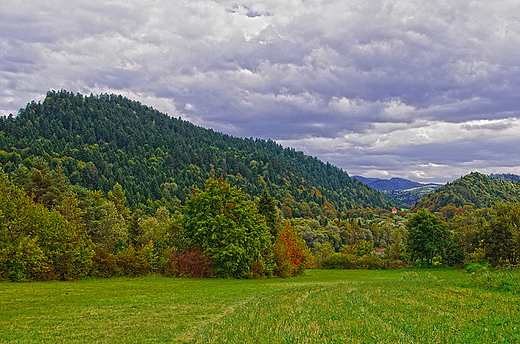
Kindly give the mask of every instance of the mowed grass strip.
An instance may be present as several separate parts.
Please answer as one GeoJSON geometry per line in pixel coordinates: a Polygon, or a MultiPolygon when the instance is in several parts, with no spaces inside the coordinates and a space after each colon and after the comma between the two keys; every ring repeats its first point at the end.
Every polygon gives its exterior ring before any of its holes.
{"type": "Polygon", "coordinates": [[[177,343],[375,343],[471,343],[520,342],[520,303],[518,294],[497,292],[476,288],[470,284],[469,274],[456,270],[348,271],[309,270],[304,276],[288,279],[251,280],[211,279],[204,280],[169,278],[159,276],[87,280],[72,282],[0,283],[0,342],[15,343],[92,343],[168,342],[177,343]]]}
{"type": "Polygon", "coordinates": [[[365,278],[357,283],[345,282],[296,286],[247,303],[238,307],[232,315],[223,319],[199,332],[195,342],[200,343],[483,343],[520,343],[520,304],[518,295],[484,291],[466,286],[467,274],[457,271],[420,271],[402,272],[402,279],[393,281],[365,278]]]}

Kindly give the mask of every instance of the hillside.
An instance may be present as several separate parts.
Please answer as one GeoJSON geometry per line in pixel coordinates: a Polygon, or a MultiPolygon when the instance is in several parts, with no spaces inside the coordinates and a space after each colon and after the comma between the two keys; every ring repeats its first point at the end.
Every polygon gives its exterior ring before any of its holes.
{"type": "Polygon", "coordinates": [[[520,185],[494,179],[477,172],[473,172],[452,182],[421,198],[414,206],[411,210],[416,210],[420,208],[427,208],[433,212],[439,211],[443,207],[447,206],[462,207],[466,205],[470,205],[476,209],[487,207],[491,207],[500,202],[509,202],[520,199],[520,185]]]}
{"type": "Polygon", "coordinates": [[[284,148],[271,140],[247,139],[236,138],[196,126],[179,118],[172,118],[156,110],[121,96],[104,94],[86,96],[63,91],[50,91],[43,102],[31,102],[15,116],[2,117],[0,121],[0,162],[5,172],[12,173],[21,162],[29,166],[33,157],[43,156],[51,166],[60,166],[72,183],[107,192],[118,182],[124,188],[130,206],[157,200],[173,204],[184,203],[194,186],[201,188],[205,180],[212,175],[223,176],[232,185],[236,185],[251,196],[259,196],[266,186],[271,195],[278,200],[279,206],[296,216],[309,216],[321,213],[322,208],[332,204],[337,212],[345,212],[350,209],[364,207],[392,209],[392,200],[348,176],[343,170],[290,148],[284,148]]]}
{"type": "Polygon", "coordinates": [[[419,199],[443,185],[437,184],[424,184],[401,178],[382,179],[378,178],[369,178],[358,176],[352,176],[356,179],[368,186],[387,195],[396,200],[403,203],[408,206],[414,205],[419,199]]]}
{"type": "Polygon", "coordinates": [[[381,192],[391,197],[396,200],[401,202],[405,204],[409,207],[412,206],[419,200],[426,195],[438,189],[442,185],[434,184],[428,184],[417,187],[403,190],[388,190],[381,192]]]}

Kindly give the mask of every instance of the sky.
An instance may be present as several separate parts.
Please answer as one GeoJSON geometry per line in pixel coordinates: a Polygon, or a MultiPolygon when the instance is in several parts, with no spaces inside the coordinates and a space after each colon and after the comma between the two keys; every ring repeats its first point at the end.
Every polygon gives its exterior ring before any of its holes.
{"type": "Polygon", "coordinates": [[[422,182],[446,183],[474,171],[485,173],[520,173],[520,4],[518,0],[491,1],[381,0],[268,0],[262,1],[192,0],[120,1],[4,0],[0,13],[0,115],[15,114],[31,100],[43,101],[48,90],[65,90],[85,94],[116,93],[203,127],[235,136],[270,139],[340,167],[351,175],[382,178],[400,177],[422,182]]]}

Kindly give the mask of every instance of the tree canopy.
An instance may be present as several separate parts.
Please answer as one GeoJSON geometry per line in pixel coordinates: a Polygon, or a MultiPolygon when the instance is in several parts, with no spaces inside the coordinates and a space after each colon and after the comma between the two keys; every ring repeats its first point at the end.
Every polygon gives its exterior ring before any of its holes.
{"type": "Polygon", "coordinates": [[[443,257],[449,240],[448,233],[449,228],[448,224],[441,219],[433,215],[424,209],[421,209],[408,220],[406,224],[409,231],[408,238],[408,248],[413,259],[424,259],[430,266],[433,262],[433,258],[438,255],[443,257]]]}
{"type": "MultiPolygon", "coordinates": [[[[289,148],[285,148],[271,140],[236,138],[196,126],[179,118],[174,118],[119,95],[107,94],[85,96],[63,91],[49,91],[42,103],[31,102],[14,117],[0,117],[0,162],[7,173],[11,174],[22,164],[29,170],[34,167],[36,157],[44,159],[52,170],[59,166],[72,184],[108,193],[118,182],[125,191],[128,204],[132,209],[141,204],[160,202],[149,209],[152,213],[160,206],[165,206],[172,212],[178,204],[184,204],[193,187],[202,188],[205,180],[213,175],[222,176],[231,185],[236,186],[254,197],[260,196],[264,189],[268,189],[280,209],[288,208],[293,216],[321,216],[321,208],[325,201],[331,203],[340,215],[358,207],[392,209],[391,199],[351,178],[341,169],[289,148]]],[[[44,183],[53,176],[42,174],[40,182],[44,183]]],[[[43,190],[48,193],[54,190],[43,190]]]]}
{"type": "Polygon", "coordinates": [[[205,255],[213,261],[217,275],[221,277],[234,277],[241,278],[252,276],[254,264],[264,265],[270,262],[272,239],[264,218],[260,216],[254,204],[246,201],[244,193],[222,180],[222,178],[217,179],[209,178],[205,184],[204,190],[195,189],[193,194],[187,202],[184,210],[186,218],[185,234],[191,245],[200,247],[205,255]]]}

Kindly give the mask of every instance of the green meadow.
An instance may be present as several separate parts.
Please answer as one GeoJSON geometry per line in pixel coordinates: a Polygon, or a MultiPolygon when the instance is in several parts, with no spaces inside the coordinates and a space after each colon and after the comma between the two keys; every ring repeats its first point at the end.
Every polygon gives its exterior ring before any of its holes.
{"type": "Polygon", "coordinates": [[[151,276],[132,278],[95,279],[65,282],[0,283],[0,343],[144,343],[148,342],[195,343],[501,343],[520,343],[520,295],[517,289],[508,290],[487,288],[471,274],[458,270],[405,270],[307,270],[304,275],[288,279],[243,280],[229,279],[188,279],[151,276]]]}

